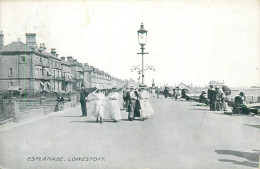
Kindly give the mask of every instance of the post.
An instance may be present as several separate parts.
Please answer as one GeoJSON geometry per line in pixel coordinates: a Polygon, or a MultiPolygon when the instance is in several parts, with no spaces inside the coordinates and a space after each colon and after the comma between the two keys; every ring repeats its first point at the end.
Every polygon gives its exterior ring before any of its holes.
{"type": "Polygon", "coordinates": [[[16,122],[19,122],[19,109],[17,101],[18,100],[14,97],[9,98],[11,99],[4,99],[3,102],[3,109],[4,117],[8,119],[9,118],[14,118],[12,119],[16,122]]]}
{"type": "Polygon", "coordinates": [[[144,48],[142,46],[142,83],[144,86],[144,53],[143,55],[144,51],[143,52],[144,48]]]}

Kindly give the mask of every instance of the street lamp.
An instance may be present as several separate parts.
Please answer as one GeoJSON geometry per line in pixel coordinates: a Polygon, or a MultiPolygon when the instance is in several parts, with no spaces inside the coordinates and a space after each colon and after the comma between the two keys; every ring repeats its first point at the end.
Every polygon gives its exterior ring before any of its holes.
{"type": "Polygon", "coordinates": [[[145,48],[144,47],[147,41],[147,30],[144,29],[144,27],[143,23],[141,23],[140,28],[141,29],[137,31],[138,35],[138,39],[139,43],[141,46],[141,53],[137,53],[137,54],[141,54],[142,56],[142,70],[141,68],[142,76],[142,84],[144,84],[144,54],[148,54],[149,53],[145,53],[144,50],[145,48]]]}
{"type": "MultiPolygon", "coordinates": [[[[144,71],[150,70],[155,71],[155,70],[154,66],[145,65],[145,68],[143,68],[143,66],[141,70],[140,65],[136,65],[138,66],[132,66],[131,71],[131,72],[136,71],[138,74],[138,82],[139,84],[140,76],[141,72],[146,72],[144,71]]],[[[143,81],[143,77],[142,80],[142,84],[144,84],[143,81]]]]}

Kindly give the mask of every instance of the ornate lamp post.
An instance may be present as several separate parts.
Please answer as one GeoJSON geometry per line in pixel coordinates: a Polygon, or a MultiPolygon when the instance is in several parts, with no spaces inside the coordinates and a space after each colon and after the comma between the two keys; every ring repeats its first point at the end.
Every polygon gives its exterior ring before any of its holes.
{"type": "Polygon", "coordinates": [[[148,54],[149,53],[145,53],[144,50],[145,48],[144,47],[146,43],[147,39],[147,30],[144,29],[144,27],[143,23],[141,23],[140,30],[137,31],[138,35],[138,39],[139,43],[141,46],[141,53],[137,53],[137,54],[141,54],[142,56],[142,70],[141,68],[142,76],[142,84],[144,84],[144,54],[148,54]]]}
{"type": "MultiPolygon", "coordinates": [[[[142,72],[142,76],[144,72],[148,70],[150,70],[155,71],[155,70],[154,66],[152,66],[146,65],[144,69],[142,65],[142,67],[141,69],[139,64],[138,66],[132,66],[131,71],[131,72],[136,71],[137,72],[139,76],[138,79],[138,84],[140,79],[140,75],[142,72]]],[[[142,84],[144,84],[144,78],[142,78],[142,84]]]]}

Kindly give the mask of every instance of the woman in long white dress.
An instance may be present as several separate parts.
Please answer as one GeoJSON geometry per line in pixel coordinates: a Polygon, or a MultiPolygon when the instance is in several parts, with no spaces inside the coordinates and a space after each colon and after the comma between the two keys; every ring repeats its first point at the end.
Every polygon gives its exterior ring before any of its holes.
{"type": "Polygon", "coordinates": [[[154,111],[148,99],[150,98],[150,95],[148,91],[147,92],[145,88],[144,87],[140,93],[140,101],[141,109],[141,113],[143,117],[143,118],[147,118],[151,116],[154,112],[154,111]]]}
{"type": "Polygon", "coordinates": [[[113,122],[117,122],[122,119],[120,111],[119,100],[119,94],[116,90],[116,88],[112,88],[112,92],[108,95],[109,102],[108,100],[108,110],[109,118],[112,118],[113,120],[113,122]]]}
{"type": "Polygon", "coordinates": [[[99,118],[100,118],[100,122],[102,125],[102,120],[104,117],[104,111],[105,101],[106,97],[105,96],[101,91],[102,90],[98,89],[96,91],[90,94],[90,95],[94,96],[94,99],[92,100],[95,100],[94,109],[92,113],[96,118],[97,116],[96,122],[99,122],[99,118]]]}

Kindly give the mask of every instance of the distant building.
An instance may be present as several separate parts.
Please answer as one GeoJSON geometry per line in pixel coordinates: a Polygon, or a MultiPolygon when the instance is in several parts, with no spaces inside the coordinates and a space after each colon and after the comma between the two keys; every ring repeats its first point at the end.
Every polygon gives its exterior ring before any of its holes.
{"type": "Polygon", "coordinates": [[[214,87],[219,86],[220,87],[224,85],[224,80],[223,82],[217,81],[211,81],[209,82],[209,86],[212,85],[214,87]]]}

